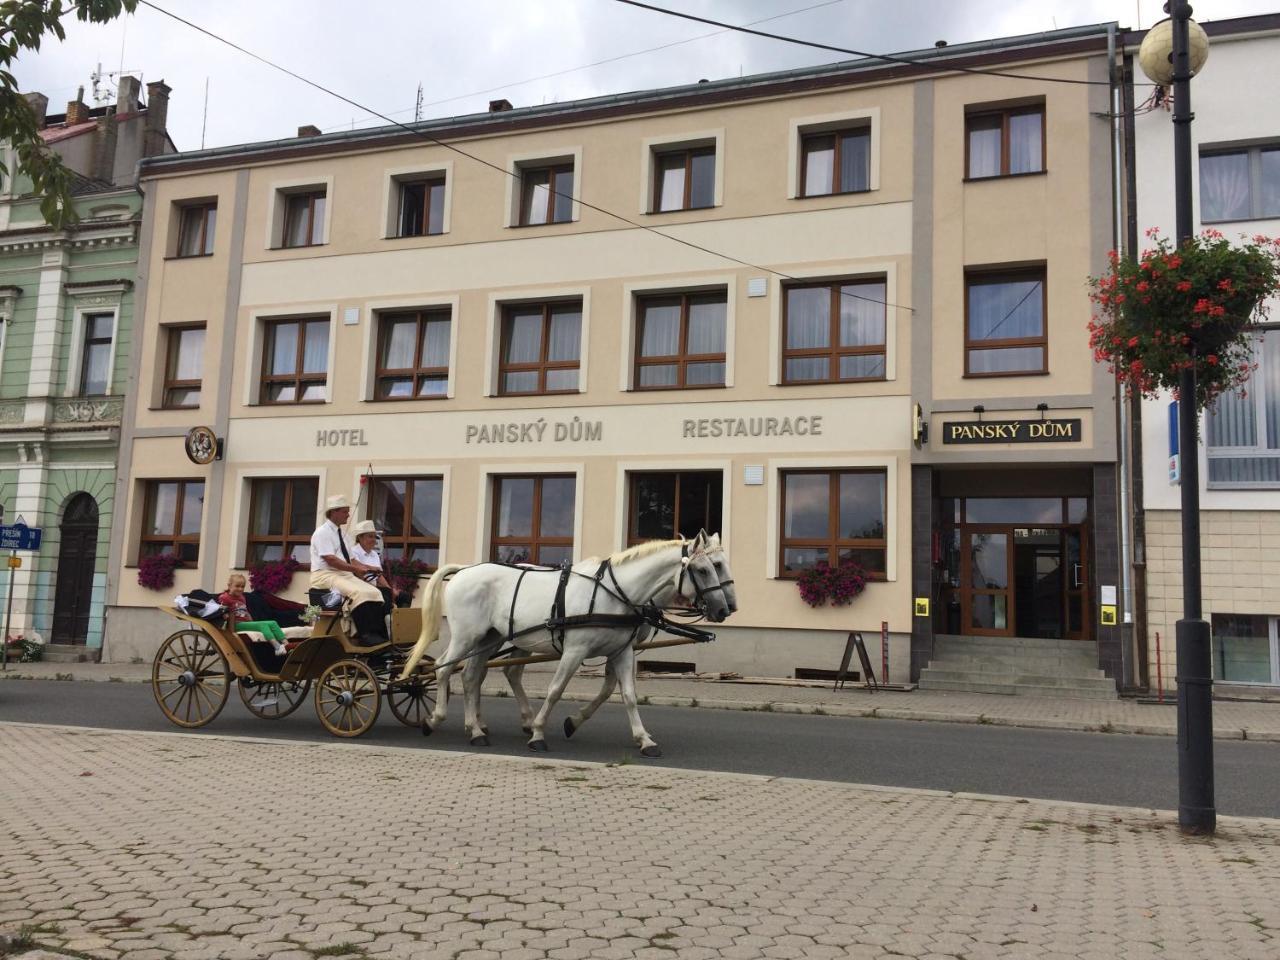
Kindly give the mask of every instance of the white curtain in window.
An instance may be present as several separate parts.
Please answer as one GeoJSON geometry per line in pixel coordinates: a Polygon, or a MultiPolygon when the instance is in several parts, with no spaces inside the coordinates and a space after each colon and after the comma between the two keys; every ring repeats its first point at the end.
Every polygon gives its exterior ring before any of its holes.
{"type": "Polygon", "coordinates": [[[861,131],[842,137],[841,150],[841,169],[840,182],[842,191],[848,192],[870,189],[870,131],[861,131]]]}
{"type": "Polygon", "coordinates": [[[422,351],[421,366],[426,367],[448,367],[448,361],[451,320],[445,319],[429,321],[426,326],[422,351]]]}
{"type": "Polygon", "coordinates": [[[1208,221],[1247,219],[1250,215],[1249,180],[1249,158],[1246,152],[1202,156],[1200,160],[1200,200],[1201,220],[1208,221]]]}
{"type": "Polygon", "coordinates": [[[969,121],[968,141],[969,157],[968,177],[975,178],[1001,175],[1001,118],[996,116],[973,119],[969,121]]]}
{"type": "Polygon", "coordinates": [[[720,354],[725,351],[725,339],[726,305],[724,301],[692,300],[688,308],[688,351],[689,355],[720,354]]]}
{"type": "Polygon", "coordinates": [[[787,347],[791,349],[814,349],[830,346],[830,289],[825,287],[790,288],[787,292],[787,347]]]}
{"type": "Polygon", "coordinates": [[[412,320],[389,321],[389,328],[386,336],[382,366],[387,369],[407,369],[414,367],[414,352],[416,348],[416,322],[412,320]]]}
{"type": "Polygon", "coordinates": [[[844,285],[839,298],[840,320],[840,340],[842,346],[864,346],[879,345],[885,343],[885,286],[882,282],[844,285]]]}
{"type": "Polygon", "coordinates": [[[1037,111],[1032,113],[1014,114],[1009,117],[1009,174],[1035,172],[1042,169],[1042,130],[1043,114],[1037,111]]]}
{"type": "Polygon", "coordinates": [[[969,338],[974,341],[1034,337],[1042,336],[1043,330],[1043,295],[1039,278],[989,282],[972,282],[969,287],[969,338]]]}
{"type": "Polygon", "coordinates": [[[307,323],[306,327],[303,362],[303,371],[307,373],[317,373],[326,371],[327,367],[328,339],[328,321],[307,323]]]}
{"type": "Polygon", "coordinates": [[[679,353],[680,306],[678,302],[652,302],[645,305],[640,353],[640,357],[670,357],[679,353]]]}
{"type": "Polygon", "coordinates": [[[579,360],[580,350],[581,314],[577,309],[554,308],[551,320],[550,339],[548,350],[548,360],[553,361],[579,360]]]}
{"type": "Polygon", "coordinates": [[[509,316],[509,328],[506,360],[510,363],[532,363],[540,360],[542,323],[542,314],[540,308],[532,311],[513,311],[509,316]]]}

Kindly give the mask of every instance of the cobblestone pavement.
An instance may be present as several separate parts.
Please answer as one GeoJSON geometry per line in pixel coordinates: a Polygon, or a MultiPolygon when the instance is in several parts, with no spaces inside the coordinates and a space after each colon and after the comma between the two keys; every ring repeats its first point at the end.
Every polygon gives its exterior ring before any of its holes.
{"type": "MultiPolygon", "coordinates": [[[[780,683],[737,683],[643,675],[638,686],[639,693],[654,705],[804,713],[944,722],[981,723],[1038,728],[1175,736],[1176,716],[1172,698],[1162,705],[1127,699],[1106,701],[959,693],[920,690],[871,692],[853,685],[834,692],[829,685],[812,687],[780,683]]],[[[1217,700],[1213,705],[1215,738],[1280,742],[1280,702],[1217,700]]],[[[37,663],[10,665],[10,675],[16,678],[149,681],[151,665],[37,663]]],[[[600,678],[581,674],[572,680],[564,698],[571,700],[591,700],[599,690],[600,678]]],[[[531,670],[525,674],[525,685],[531,697],[543,696],[550,673],[531,670]]],[[[502,678],[491,678],[484,686],[486,696],[510,694],[502,678]]]]}
{"type": "Polygon", "coordinates": [[[128,960],[359,957],[530,960],[537,958],[928,958],[1262,960],[1280,953],[1280,820],[1223,818],[1216,839],[1183,839],[1169,813],[676,770],[630,764],[604,766],[400,749],[1,724],[0,931],[25,930],[47,949],[128,960]]]}

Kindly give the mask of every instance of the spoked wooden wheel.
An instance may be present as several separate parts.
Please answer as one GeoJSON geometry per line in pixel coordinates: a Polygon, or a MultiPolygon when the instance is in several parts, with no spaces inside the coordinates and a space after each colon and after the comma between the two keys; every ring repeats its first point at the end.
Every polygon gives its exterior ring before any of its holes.
{"type": "Polygon", "coordinates": [[[228,662],[214,641],[202,630],[188,629],[173,634],[162,644],[153,661],[152,682],[154,695],[162,711],[171,722],[182,727],[193,728],[202,726],[213,720],[224,706],[229,694],[231,678],[228,662]]]}
{"type": "Polygon", "coordinates": [[[381,697],[377,678],[369,667],[359,660],[343,659],[329,666],[321,675],[316,684],[314,699],[317,713],[322,724],[331,734],[341,737],[357,737],[367,732],[374,724],[380,711],[381,697]]]}
{"type": "Polygon", "coordinates": [[[420,727],[433,711],[436,703],[436,685],[434,673],[426,673],[414,677],[403,682],[388,686],[386,694],[392,713],[401,723],[411,727],[420,727]]]}
{"type": "Polygon", "coordinates": [[[243,677],[238,685],[240,696],[247,709],[259,718],[268,719],[280,719],[294,712],[305,700],[312,684],[310,680],[299,681],[259,682],[243,677]]]}

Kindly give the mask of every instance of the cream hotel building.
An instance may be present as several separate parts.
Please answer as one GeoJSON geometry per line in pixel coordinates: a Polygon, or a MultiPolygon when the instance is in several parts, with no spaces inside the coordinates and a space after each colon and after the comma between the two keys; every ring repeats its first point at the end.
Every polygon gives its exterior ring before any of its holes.
{"type": "Polygon", "coordinates": [[[221,587],[231,569],[305,550],[325,496],[346,493],[382,529],[385,555],[451,562],[525,558],[544,563],[609,553],[642,539],[720,530],[737,579],[742,609],[711,644],[669,652],[699,668],[773,677],[836,668],[849,630],[861,631],[879,668],[881,624],[887,624],[890,681],[948,683],[947,660],[964,643],[1032,638],[1050,676],[1076,654],[1102,696],[1131,681],[1130,640],[1110,619],[1119,577],[1115,387],[1087,349],[1087,275],[1101,272],[1113,235],[1112,154],[1110,28],[1106,25],[912,53],[918,64],[865,61],[520,109],[498,100],[486,114],[334,134],[301,128],[298,138],[147,159],[142,166],[145,216],[133,392],[125,419],[106,658],[148,657],[174,626],[155,606],[170,599],[137,585],[139,556],[172,550],[184,558],[177,589],[221,587]],[[851,606],[808,608],[794,578],[808,564],[857,559],[873,579],[851,606]],[[201,467],[184,454],[184,436],[198,424],[215,431],[222,457],[201,467]]]}

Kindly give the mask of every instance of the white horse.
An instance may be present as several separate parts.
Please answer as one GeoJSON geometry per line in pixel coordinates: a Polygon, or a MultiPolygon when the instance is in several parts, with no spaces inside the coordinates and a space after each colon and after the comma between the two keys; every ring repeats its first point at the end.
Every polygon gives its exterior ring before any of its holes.
{"type": "Polygon", "coordinates": [[[440,566],[424,588],[421,634],[401,674],[407,678],[439,635],[442,609],[447,599],[450,639],[437,673],[437,704],[422,730],[428,734],[446,719],[450,675],[459,664],[463,669],[464,721],[473,745],[489,744],[480,713],[480,691],[489,659],[510,637],[517,649],[532,654],[561,654],[542,708],[534,716],[521,682],[523,665],[505,667],[532,750],[546,750],[545,724],[571,677],[588,657],[606,657],[606,678],[599,696],[563,725],[568,737],[620,686],[634,741],[645,757],[661,757],[661,751],[640,722],[635,689],[635,645],[648,637],[654,628],[632,616],[642,604],[665,608],[676,604],[693,607],[714,623],[722,622],[738,608],[732,575],[718,536],[701,533],[693,540],[652,541],[602,559],[591,558],[574,565],[564,588],[563,616],[596,616],[603,622],[569,627],[555,635],[548,625],[561,581],[560,571],[490,563],[440,566]]]}

